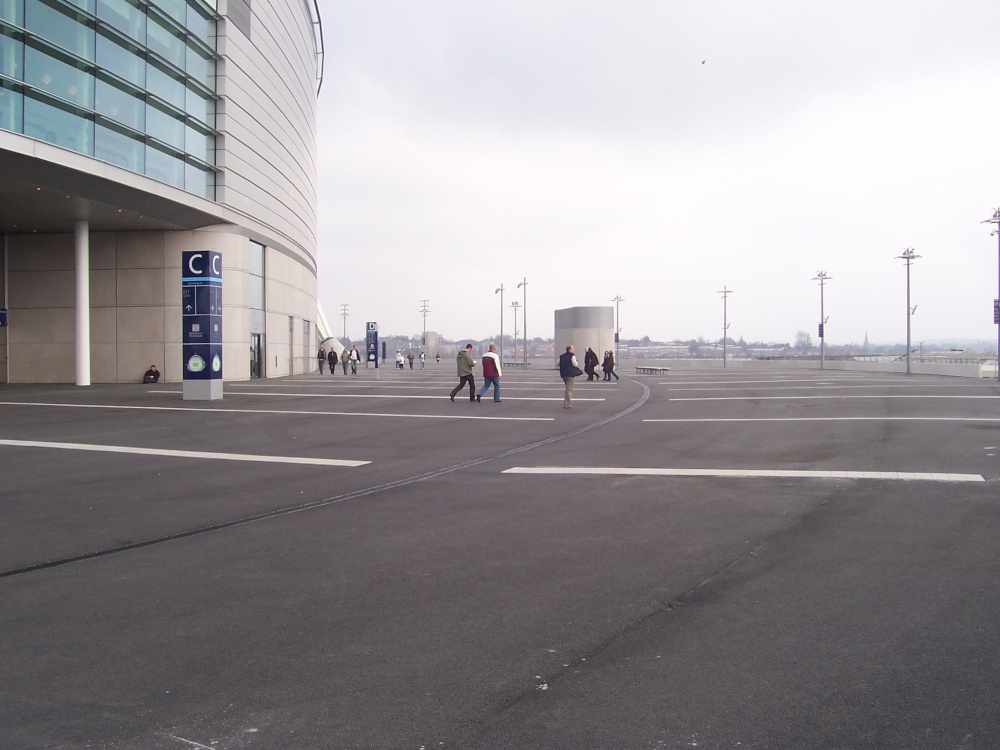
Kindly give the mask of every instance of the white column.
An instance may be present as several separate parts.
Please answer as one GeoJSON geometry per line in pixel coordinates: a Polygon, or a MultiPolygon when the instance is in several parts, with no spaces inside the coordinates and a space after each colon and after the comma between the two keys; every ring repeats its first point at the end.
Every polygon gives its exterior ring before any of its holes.
{"type": "Polygon", "coordinates": [[[80,386],[89,386],[91,382],[90,311],[89,282],[89,222],[78,220],[75,224],[75,280],[76,302],[76,344],[75,348],[76,360],[76,384],[80,386]]]}

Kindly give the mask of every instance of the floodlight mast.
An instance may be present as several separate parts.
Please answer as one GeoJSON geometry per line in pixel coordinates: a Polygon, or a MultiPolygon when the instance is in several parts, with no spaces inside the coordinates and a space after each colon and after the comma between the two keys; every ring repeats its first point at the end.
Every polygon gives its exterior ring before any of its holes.
{"type": "Polygon", "coordinates": [[[503,294],[505,290],[503,283],[495,290],[495,294],[500,294],[500,360],[503,361],[503,350],[504,342],[503,325],[504,307],[503,294]]]}
{"type": "Polygon", "coordinates": [[[727,319],[727,302],[728,296],[734,292],[734,290],[730,290],[724,285],[724,289],[717,292],[722,296],[724,304],[724,316],[723,339],[723,363],[724,369],[727,365],[727,344],[729,323],[727,319]]]}
{"type": "Polygon", "coordinates": [[[990,235],[997,235],[998,239],[998,295],[994,302],[994,324],[998,325],[996,375],[998,382],[1000,382],[1000,208],[994,209],[993,217],[982,222],[995,225],[990,235]]]}
{"type": "Polygon", "coordinates": [[[821,310],[820,323],[818,329],[818,336],[820,340],[821,358],[821,370],[825,368],[825,326],[826,320],[824,308],[824,290],[825,282],[833,278],[824,271],[820,271],[813,280],[818,280],[820,284],[821,294],[821,310]]]}
{"type": "Polygon", "coordinates": [[[524,368],[527,369],[527,350],[526,313],[526,292],[528,283],[525,276],[523,277],[523,281],[518,284],[518,288],[523,288],[522,322],[523,336],[523,358],[524,368]]]}
{"type": "Polygon", "coordinates": [[[615,303],[615,318],[614,355],[615,364],[617,365],[619,361],[619,341],[621,329],[620,324],[620,312],[619,305],[621,301],[626,301],[620,294],[610,300],[615,303]]]}
{"type": "Polygon", "coordinates": [[[911,298],[910,293],[910,266],[915,259],[922,257],[916,253],[912,247],[907,247],[900,256],[895,258],[904,260],[906,268],[906,293],[907,315],[906,319],[907,323],[906,332],[907,337],[906,348],[906,374],[911,375],[911,318],[914,313],[916,308],[911,306],[910,302],[911,298]]]}

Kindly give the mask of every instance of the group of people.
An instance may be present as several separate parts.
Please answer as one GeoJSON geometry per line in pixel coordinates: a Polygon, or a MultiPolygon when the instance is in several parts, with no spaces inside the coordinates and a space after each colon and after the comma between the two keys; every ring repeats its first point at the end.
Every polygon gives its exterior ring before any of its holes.
{"type": "MultiPolygon", "coordinates": [[[[425,369],[426,361],[426,355],[422,350],[417,357],[411,350],[405,357],[401,349],[397,349],[395,359],[396,365],[396,369],[405,369],[405,364],[408,360],[410,370],[414,369],[414,361],[419,360],[421,369],[425,369]]],[[[440,357],[438,354],[438,361],[440,361],[440,357]]]]}
{"type": "Polygon", "coordinates": [[[348,366],[350,366],[353,375],[357,375],[357,369],[362,357],[355,344],[350,350],[344,348],[338,357],[336,350],[332,345],[328,352],[321,343],[318,352],[317,357],[319,373],[323,374],[325,364],[328,365],[331,376],[335,375],[336,369],[338,362],[342,365],[343,373],[347,374],[348,366]]]}
{"type": "Polygon", "coordinates": [[[619,380],[619,376],[615,372],[615,356],[613,350],[604,351],[603,361],[599,360],[598,355],[589,346],[585,352],[584,371],[587,375],[587,381],[593,381],[598,379],[596,369],[599,363],[604,374],[603,381],[610,381],[613,375],[615,380],[619,380]]]}
{"type": "Polygon", "coordinates": [[[473,346],[470,342],[464,349],[459,351],[457,355],[457,374],[459,378],[459,384],[450,392],[450,399],[453,403],[457,394],[467,385],[469,390],[469,396],[470,402],[481,403],[481,397],[493,386],[493,403],[501,403],[500,392],[500,379],[502,375],[501,361],[494,344],[490,344],[487,352],[483,356],[482,364],[484,383],[478,394],[475,390],[475,380],[473,372],[476,362],[472,355],[473,346]]]}

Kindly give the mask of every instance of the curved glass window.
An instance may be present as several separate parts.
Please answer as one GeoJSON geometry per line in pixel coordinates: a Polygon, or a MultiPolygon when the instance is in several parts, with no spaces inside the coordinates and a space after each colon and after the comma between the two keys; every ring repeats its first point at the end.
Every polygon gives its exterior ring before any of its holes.
{"type": "Polygon", "coordinates": [[[95,141],[95,157],[105,161],[135,172],[143,172],[145,167],[145,158],[146,146],[141,136],[110,123],[98,122],[96,126],[95,141]]]}
{"type": "Polygon", "coordinates": [[[63,102],[39,95],[35,92],[29,92],[24,101],[24,134],[71,150],[86,154],[93,154],[94,122],[86,117],[86,113],[63,102]]]}
{"type": "Polygon", "coordinates": [[[16,132],[21,132],[23,128],[23,94],[21,86],[5,81],[0,81],[0,128],[16,132]]]}
{"type": "Polygon", "coordinates": [[[146,103],[143,95],[139,92],[131,90],[116,81],[100,79],[96,81],[95,109],[98,113],[140,132],[144,132],[146,103]]]}
{"type": "Polygon", "coordinates": [[[24,81],[68,101],[92,109],[94,101],[94,85],[93,68],[81,62],[69,62],[47,51],[39,49],[29,44],[25,49],[24,81]]]}
{"type": "Polygon", "coordinates": [[[95,31],[93,21],[83,14],[61,6],[56,7],[40,0],[25,0],[25,29],[71,53],[90,61],[94,61],[95,31]]]}
{"type": "Polygon", "coordinates": [[[146,27],[146,15],[144,9],[126,0],[98,0],[97,7],[97,16],[111,26],[133,39],[141,43],[145,43],[146,27]]]}
{"type": "Polygon", "coordinates": [[[0,0],[0,129],[13,131],[94,157],[206,197],[214,197],[216,152],[215,148],[216,16],[214,0],[0,0]]]}
{"type": "Polygon", "coordinates": [[[24,54],[23,35],[12,29],[0,26],[0,73],[11,78],[21,80],[23,79],[23,58],[24,54]]]}
{"type": "Polygon", "coordinates": [[[144,50],[137,46],[101,33],[97,37],[97,64],[102,68],[139,87],[146,87],[146,63],[144,50]]]}

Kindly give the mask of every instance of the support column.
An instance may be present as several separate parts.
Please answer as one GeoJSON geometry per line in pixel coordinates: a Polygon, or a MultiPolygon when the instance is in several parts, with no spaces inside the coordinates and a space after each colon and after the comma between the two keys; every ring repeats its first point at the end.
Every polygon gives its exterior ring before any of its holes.
{"type": "Polygon", "coordinates": [[[91,386],[90,302],[89,291],[89,223],[85,221],[77,221],[74,226],[75,238],[75,286],[76,298],[75,319],[76,343],[75,347],[76,371],[76,386],[91,386]]]}

